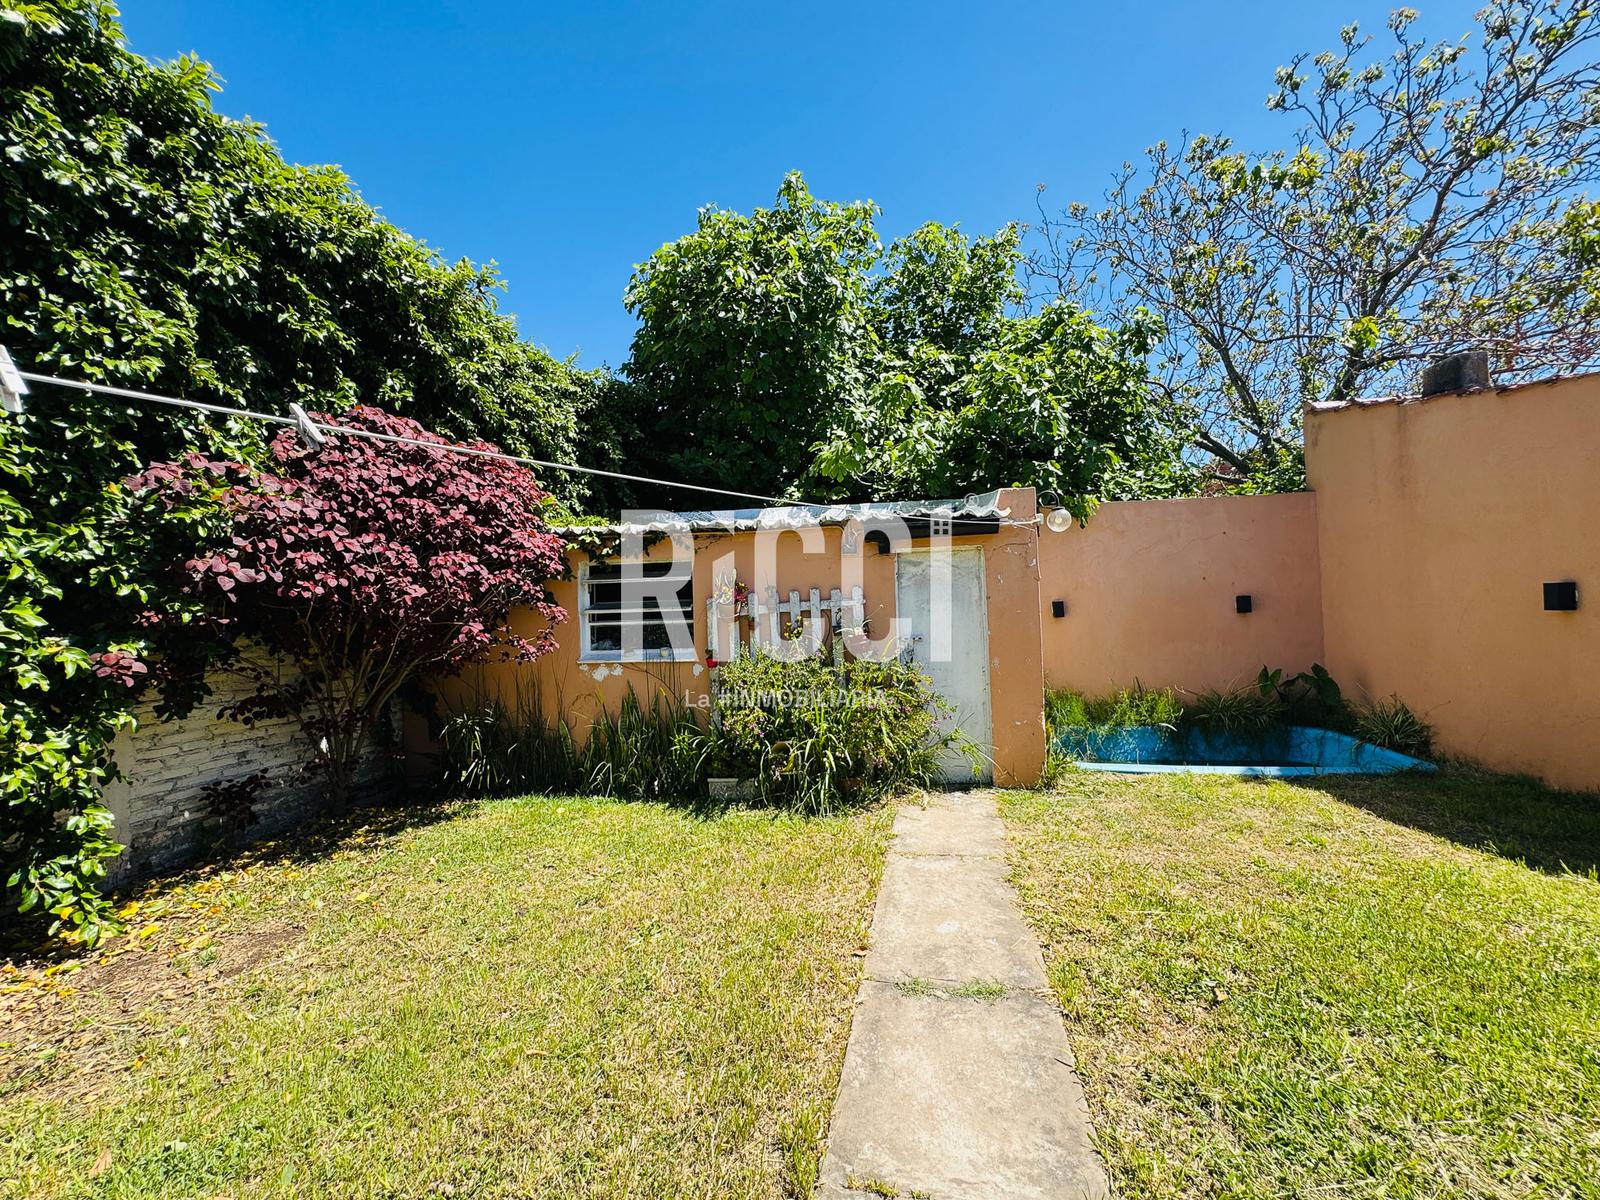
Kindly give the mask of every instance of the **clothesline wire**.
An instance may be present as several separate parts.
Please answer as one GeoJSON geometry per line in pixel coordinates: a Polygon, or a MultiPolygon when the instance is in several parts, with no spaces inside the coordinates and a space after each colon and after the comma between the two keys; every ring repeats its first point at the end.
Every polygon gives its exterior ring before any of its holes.
{"type": "MultiPolygon", "coordinates": [[[[354,437],[513,462],[525,465],[711,494],[756,500],[785,507],[829,508],[835,506],[770,496],[557,462],[476,447],[430,441],[306,419],[303,423],[323,435],[354,437]]],[[[89,381],[66,379],[18,369],[15,375],[28,382],[212,414],[298,427],[303,422],[299,416],[270,413],[179,398],[89,381]]],[[[950,517],[932,520],[947,520],[953,525],[1021,524],[1025,522],[950,517]]]]}
{"type": "MultiPolygon", "coordinates": [[[[320,433],[338,436],[356,437],[515,462],[519,464],[670,487],[787,505],[805,503],[781,498],[550,461],[494,450],[436,442],[310,420],[310,425],[320,433]]],[[[230,417],[239,417],[295,427],[299,422],[292,416],[206,403],[85,381],[68,380],[26,371],[17,371],[20,377],[29,382],[46,384],[230,417]]]]}

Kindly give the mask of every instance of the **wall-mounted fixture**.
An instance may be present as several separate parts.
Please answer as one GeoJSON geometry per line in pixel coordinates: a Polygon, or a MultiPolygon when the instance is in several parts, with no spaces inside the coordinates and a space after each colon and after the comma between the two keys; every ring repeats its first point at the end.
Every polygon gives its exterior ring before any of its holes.
{"type": "Polygon", "coordinates": [[[1558,581],[1543,583],[1543,606],[1545,611],[1575,611],[1578,607],[1577,585],[1575,581],[1558,581]]]}
{"type": "Polygon", "coordinates": [[[1071,513],[1064,508],[1054,508],[1047,513],[1044,520],[1045,525],[1051,532],[1058,533],[1064,532],[1071,527],[1073,520],[1071,513]]]}
{"type": "Polygon", "coordinates": [[[1249,594],[1240,594],[1235,596],[1236,613],[1241,614],[1250,614],[1253,610],[1253,597],[1249,594]]]}
{"type": "Polygon", "coordinates": [[[1066,601],[1059,599],[1051,600],[1051,613],[1054,618],[1064,618],[1066,615],[1066,601]]]}

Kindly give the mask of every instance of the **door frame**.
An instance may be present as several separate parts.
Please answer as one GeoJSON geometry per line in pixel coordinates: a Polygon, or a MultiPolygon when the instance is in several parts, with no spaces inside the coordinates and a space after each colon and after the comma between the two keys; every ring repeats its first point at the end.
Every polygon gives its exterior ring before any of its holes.
{"type": "MultiPolygon", "coordinates": [[[[976,572],[982,651],[980,658],[982,673],[982,702],[988,725],[978,737],[971,731],[964,731],[979,748],[984,762],[979,771],[968,780],[960,781],[981,784],[992,782],[994,744],[992,678],[989,649],[988,595],[987,586],[987,556],[982,546],[953,546],[946,550],[953,558],[975,556],[979,565],[976,572]]],[[[895,618],[909,622],[903,603],[899,562],[902,557],[917,557],[929,560],[930,566],[934,551],[931,547],[910,547],[895,553],[895,618]]],[[[958,623],[952,613],[952,640],[959,636],[958,623]]],[[[929,615],[931,620],[931,588],[930,584],[929,615]]]]}

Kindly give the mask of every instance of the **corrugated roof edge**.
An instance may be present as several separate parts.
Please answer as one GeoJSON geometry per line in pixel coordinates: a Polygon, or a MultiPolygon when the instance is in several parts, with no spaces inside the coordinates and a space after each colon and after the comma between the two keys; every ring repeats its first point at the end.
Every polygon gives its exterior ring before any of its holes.
{"type": "Polygon", "coordinates": [[[1389,405],[1414,404],[1461,396],[1491,393],[1501,393],[1531,389],[1576,380],[1600,377],[1600,370],[1571,374],[1557,375],[1542,379],[1494,385],[1487,387],[1441,392],[1428,395],[1396,395],[1331,402],[1310,401],[1303,406],[1308,412],[1332,412],[1389,405]]]}
{"type": "Polygon", "coordinates": [[[995,520],[1009,516],[1011,509],[1000,506],[998,490],[979,495],[970,495],[962,499],[922,500],[829,505],[799,505],[727,510],[694,510],[670,514],[673,519],[578,526],[551,526],[556,533],[608,532],[627,533],[669,532],[686,526],[693,532],[735,532],[768,529],[791,529],[846,524],[855,519],[866,521],[872,518],[934,518],[995,520]]]}

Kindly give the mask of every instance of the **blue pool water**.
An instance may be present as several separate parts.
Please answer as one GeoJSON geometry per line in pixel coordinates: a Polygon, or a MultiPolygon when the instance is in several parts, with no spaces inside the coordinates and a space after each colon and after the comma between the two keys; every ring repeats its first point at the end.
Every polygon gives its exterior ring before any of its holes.
{"type": "Polygon", "coordinates": [[[1375,774],[1437,769],[1432,763],[1394,751],[1376,747],[1346,735],[1319,728],[1289,726],[1259,736],[1232,735],[1194,730],[1173,731],[1159,726],[1104,730],[1072,729],[1058,735],[1056,744],[1082,768],[1129,773],[1195,772],[1270,777],[1288,777],[1327,774],[1375,774]]]}

